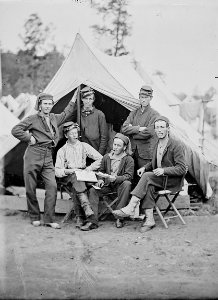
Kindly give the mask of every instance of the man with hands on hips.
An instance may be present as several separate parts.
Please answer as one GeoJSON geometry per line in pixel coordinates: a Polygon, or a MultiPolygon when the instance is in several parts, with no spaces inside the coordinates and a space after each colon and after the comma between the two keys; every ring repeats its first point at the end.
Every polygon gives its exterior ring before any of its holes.
{"type": "Polygon", "coordinates": [[[12,128],[12,135],[21,141],[29,143],[24,155],[24,179],[25,183],[28,212],[32,226],[39,226],[41,225],[39,204],[36,196],[37,176],[40,175],[44,181],[45,187],[44,214],[44,225],[51,227],[55,229],[59,229],[60,225],[54,221],[55,217],[55,209],[57,193],[57,186],[56,182],[52,155],[53,151],[57,144],[59,139],[59,131],[58,127],[65,122],[65,120],[75,113],[75,104],[77,92],[75,92],[73,97],[62,113],[58,114],[50,113],[54,104],[53,96],[47,93],[40,93],[37,97],[35,108],[38,112],[38,113],[27,117],[18,124],[12,128]]]}

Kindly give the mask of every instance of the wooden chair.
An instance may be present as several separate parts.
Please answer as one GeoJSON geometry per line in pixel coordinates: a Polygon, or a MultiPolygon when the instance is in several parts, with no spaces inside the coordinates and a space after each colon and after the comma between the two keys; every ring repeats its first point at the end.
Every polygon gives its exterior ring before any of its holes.
{"type": "Polygon", "coordinates": [[[105,206],[106,207],[102,209],[98,216],[99,220],[103,220],[105,219],[107,215],[107,211],[108,211],[113,214],[113,208],[112,208],[117,201],[118,201],[117,192],[110,192],[112,193],[108,193],[104,195],[102,195],[104,196],[100,198],[100,202],[101,200],[104,204],[105,206]],[[115,199],[113,200],[111,200],[112,196],[114,198],[115,196],[115,199]]]}
{"type": "Polygon", "coordinates": [[[74,214],[74,210],[73,201],[74,197],[76,197],[76,190],[75,192],[74,188],[70,188],[69,185],[64,182],[63,181],[61,178],[57,178],[56,176],[57,187],[60,192],[61,198],[62,200],[63,198],[63,192],[66,192],[70,197],[69,201],[72,201],[72,206],[66,213],[64,217],[61,222],[63,223],[67,222],[70,218],[72,218],[74,214]]]}
{"type": "Polygon", "coordinates": [[[155,209],[157,212],[166,229],[168,228],[168,226],[166,222],[166,219],[169,219],[177,217],[181,220],[182,224],[184,225],[186,224],[184,220],[174,204],[179,194],[183,187],[185,176],[187,172],[188,168],[186,168],[186,172],[182,177],[181,180],[180,185],[175,193],[171,191],[166,189],[167,185],[168,177],[167,175],[163,175],[165,180],[164,185],[164,189],[159,191],[158,190],[158,194],[155,200],[155,209]],[[158,201],[160,197],[165,197],[168,203],[168,205],[164,212],[162,214],[158,206],[158,201]],[[171,210],[175,212],[175,215],[166,217],[164,216],[171,210]]]}

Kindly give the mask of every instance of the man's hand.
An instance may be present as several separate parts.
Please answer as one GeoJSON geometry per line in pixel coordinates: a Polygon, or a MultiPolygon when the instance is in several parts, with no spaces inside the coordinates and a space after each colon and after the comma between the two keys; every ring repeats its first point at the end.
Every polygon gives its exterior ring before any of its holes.
{"type": "Polygon", "coordinates": [[[110,182],[114,182],[116,180],[116,176],[110,175],[109,180],[110,182]]]}
{"type": "Polygon", "coordinates": [[[157,168],[153,170],[153,172],[156,176],[160,176],[164,174],[164,169],[162,168],[157,168]]]}
{"type": "Polygon", "coordinates": [[[36,144],[36,140],[34,136],[31,136],[30,141],[31,146],[32,145],[36,144]]]}
{"type": "Polygon", "coordinates": [[[139,127],[139,132],[143,131],[148,127],[139,127]]]}
{"type": "Polygon", "coordinates": [[[137,174],[140,178],[142,176],[145,171],[145,167],[141,167],[141,168],[137,170],[137,174]]]}
{"type": "Polygon", "coordinates": [[[101,179],[97,181],[99,182],[96,183],[96,186],[101,187],[99,188],[103,187],[104,183],[104,180],[101,179]]]}
{"type": "Polygon", "coordinates": [[[71,102],[75,103],[77,99],[78,89],[78,87],[74,93],[73,98],[72,96],[71,102]]]}
{"type": "Polygon", "coordinates": [[[64,171],[66,175],[69,175],[74,173],[75,171],[75,169],[65,169],[64,171]]]}

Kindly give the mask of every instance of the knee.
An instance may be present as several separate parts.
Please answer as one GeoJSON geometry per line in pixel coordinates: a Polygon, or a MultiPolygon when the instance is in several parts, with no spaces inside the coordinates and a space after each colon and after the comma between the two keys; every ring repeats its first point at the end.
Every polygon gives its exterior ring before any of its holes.
{"type": "Polygon", "coordinates": [[[132,181],[126,180],[123,182],[123,186],[126,188],[131,188],[132,183],[130,182],[132,181]]]}

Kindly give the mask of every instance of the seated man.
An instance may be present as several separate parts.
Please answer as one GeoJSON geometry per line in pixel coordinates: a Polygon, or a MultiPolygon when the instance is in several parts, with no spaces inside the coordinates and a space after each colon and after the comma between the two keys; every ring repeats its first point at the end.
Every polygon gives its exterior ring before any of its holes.
{"type": "Polygon", "coordinates": [[[56,177],[63,178],[64,183],[71,183],[72,187],[75,189],[78,199],[74,199],[74,208],[76,216],[76,227],[81,227],[84,222],[82,218],[83,214],[81,207],[83,208],[86,218],[87,226],[90,230],[98,227],[94,214],[90,206],[89,200],[87,194],[87,187],[85,182],[81,181],[77,181],[75,173],[75,169],[85,169],[89,171],[97,170],[99,167],[102,159],[102,155],[98,152],[91,146],[86,143],[78,141],[78,134],[79,128],[78,123],[68,122],[65,123],[63,128],[67,141],[63,147],[58,150],[57,155],[55,167],[55,173],[56,177]],[[88,157],[94,160],[94,161],[90,166],[86,167],[86,158],[88,157]]]}
{"type": "Polygon", "coordinates": [[[151,229],[156,225],[153,216],[153,208],[155,204],[155,199],[157,195],[157,190],[163,188],[164,177],[161,175],[168,175],[167,188],[174,192],[180,184],[182,176],[186,173],[185,152],[184,146],[181,141],[176,140],[169,135],[169,121],[165,116],[160,116],[155,119],[154,126],[158,139],[158,141],[154,149],[152,161],[141,168],[137,171],[139,176],[141,177],[135,189],[131,192],[132,198],[127,206],[120,210],[116,210],[113,212],[116,217],[132,216],[137,206],[142,199],[142,207],[145,211],[146,220],[142,225],[141,232],[145,232],[151,229]]]}
{"type": "MultiPolygon", "coordinates": [[[[131,148],[129,138],[124,135],[118,132],[115,136],[113,143],[113,150],[108,154],[104,155],[101,164],[99,171],[105,174],[111,175],[103,179],[98,180],[97,186],[101,187],[101,190],[97,190],[92,187],[89,191],[89,198],[91,206],[95,214],[96,220],[98,217],[98,212],[99,196],[103,196],[108,193],[113,192],[117,192],[118,196],[118,209],[124,207],[128,202],[131,189],[131,181],[133,177],[134,171],[134,161],[130,154],[130,150],[131,148]]],[[[117,219],[116,224],[117,228],[123,227],[122,217],[121,219],[117,219]]]]}

